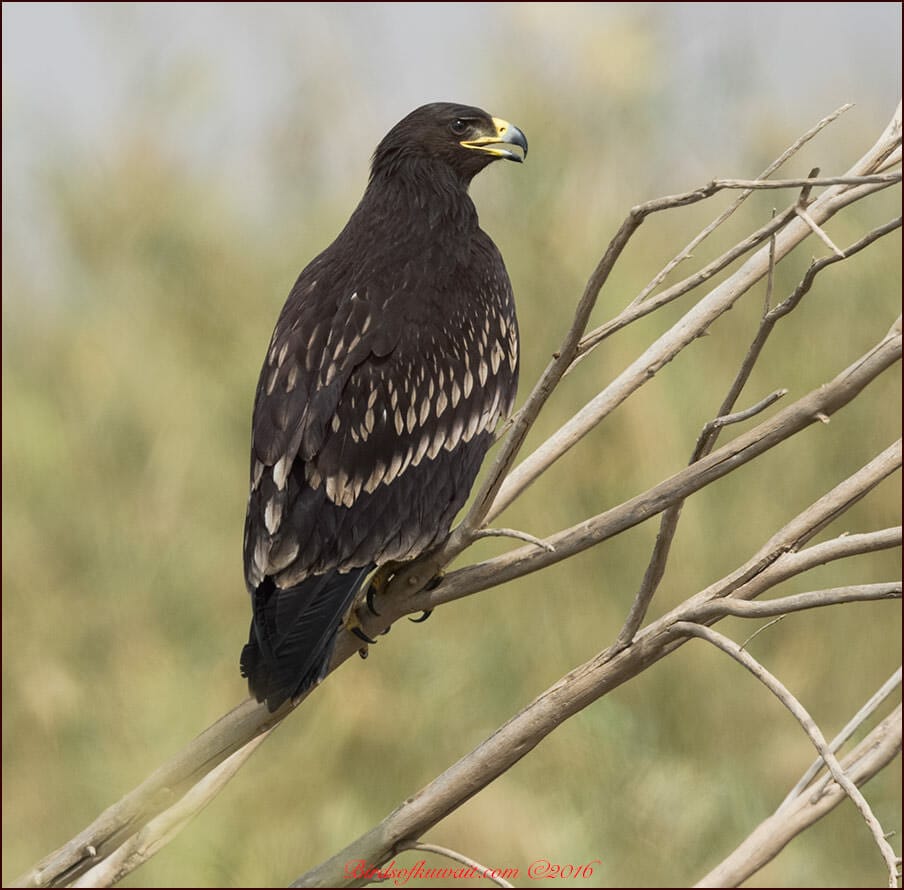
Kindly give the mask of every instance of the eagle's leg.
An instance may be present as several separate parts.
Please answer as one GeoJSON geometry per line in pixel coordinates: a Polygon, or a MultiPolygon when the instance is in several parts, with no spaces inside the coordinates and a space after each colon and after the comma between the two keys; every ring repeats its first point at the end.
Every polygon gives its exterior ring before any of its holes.
{"type": "MultiPolygon", "coordinates": [[[[381,614],[376,608],[373,598],[383,593],[393,576],[397,573],[404,563],[397,561],[389,561],[377,569],[368,584],[365,596],[365,603],[369,612],[378,618],[381,614]]],[[[359,650],[359,654],[362,658],[366,658],[368,653],[367,645],[377,643],[363,629],[357,616],[357,610],[352,608],[345,621],[345,627],[365,644],[359,650]]],[[[441,571],[425,585],[425,589],[432,590],[439,586],[443,578],[443,572],[441,571]]],[[[421,623],[427,620],[432,613],[433,609],[424,611],[418,618],[408,618],[414,623],[421,623]]],[[[389,627],[382,634],[389,633],[389,627]]]]}
{"type": "Polygon", "coordinates": [[[403,563],[396,561],[390,561],[379,567],[372,577],[367,589],[365,600],[368,610],[375,616],[379,617],[380,613],[376,608],[374,604],[374,597],[383,593],[392,577],[398,570],[403,563]]]}
{"type": "MultiPolygon", "coordinates": [[[[375,595],[383,592],[392,576],[401,567],[401,562],[388,562],[377,569],[369,582],[365,596],[365,601],[368,611],[378,618],[380,614],[375,607],[373,600],[375,595]]],[[[349,612],[345,621],[345,626],[348,631],[360,639],[364,644],[359,650],[360,658],[367,658],[368,651],[367,646],[377,642],[364,631],[357,616],[357,609],[353,607],[349,612]]],[[[388,633],[388,629],[382,633],[388,633]]]]}

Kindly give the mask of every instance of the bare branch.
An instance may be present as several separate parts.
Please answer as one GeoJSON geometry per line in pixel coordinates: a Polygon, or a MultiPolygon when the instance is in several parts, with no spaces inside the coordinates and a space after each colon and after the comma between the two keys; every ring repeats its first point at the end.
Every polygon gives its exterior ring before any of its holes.
{"type": "Polygon", "coordinates": [[[723,428],[729,425],[745,421],[755,416],[768,408],[787,394],[788,390],[784,388],[773,392],[749,408],[732,413],[719,415],[705,425],[703,433],[706,437],[712,432],[723,428]]]}
{"type": "MultiPolygon", "coordinates": [[[[623,505],[542,542],[449,575],[438,591],[417,591],[514,498],[591,427],[700,334],[763,275],[762,249],[708,295],[581,413],[563,436],[553,437],[550,453],[529,456],[513,473],[508,473],[526,434],[550,394],[580,352],[581,337],[599,293],[623,247],[648,214],[699,202],[738,181],[724,180],[693,191],[656,200],[633,208],[588,282],[573,323],[557,353],[514,422],[467,518],[437,555],[412,565],[393,579],[385,597],[387,622],[428,605],[435,594],[444,602],[556,562],[561,541],[575,553],[658,512],[846,404],[900,356],[900,329],[833,381],[756,428],[693,466],[623,505]]],[[[568,675],[365,838],[374,852],[370,862],[414,839],[520,758],[565,719],[684,643],[668,632],[669,622],[688,618],[693,608],[717,596],[751,597],[821,561],[893,546],[901,534],[885,530],[792,553],[900,465],[900,447],[889,449],[826,495],[776,534],[748,563],[667,615],[645,628],[624,652],[605,651],[568,675]]],[[[228,713],[78,835],[17,880],[18,886],[46,886],[70,883],[82,876],[89,883],[116,879],[172,837],[178,827],[214,793],[213,787],[231,771],[223,762],[238,751],[245,757],[293,708],[287,705],[274,714],[249,699],[228,713]]],[[[843,178],[847,184],[830,186],[808,209],[819,225],[843,208],[886,187],[894,178],[853,186],[848,180],[873,174],[899,156],[900,111],[880,139],[843,178]]],[[[756,245],[779,230],[774,253],[777,262],[810,233],[792,209],[760,231],[756,245]]],[[[358,648],[347,633],[341,633],[331,668],[335,668],[358,648]]],[[[645,302],[637,311],[651,311],[661,294],[645,302]]],[[[827,181],[807,179],[809,186],[827,181]]]]}
{"type": "Polygon", "coordinates": [[[825,231],[814,221],[805,208],[799,207],[795,209],[797,214],[808,225],[813,233],[840,259],[846,258],[844,252],[834,244],[825,231]]]}
{"type": "Polygon", "coordinates": [[[866,800],[844,771],[815,722],[803,706],[782,683],[751,655],[742,649],[732,640],[706,626],[684,621],[673,624],[672,629],[675,633],[698,637],[710,643],[729,655],[743,666],[766,686],[796,718],[816,748],[836,782],[844,791],[858,809],[872,834],[889,871],[888,887],[897,888],[897,857],[885,837],[885,833],[866,800]]]}
{"type": "MultiPolygon", "coordinates": [[[[558,431],[510,472],[485,517],[491,522],[541,474],[585,436],[603,419],[685,348],[703,333],[768,271],[770,249],[766,247],[759,250],[735,273],[716,287],[685,314],[683,318],[653,344],[558,431]]],[[[844,207],[874,190],[884,187],[880,185],[862,185],[855,187],[835,186],[824,192],[810,207],[810,215],[818,222],[824,222],[844,207]]],[[[800,218],[789,222],[776,236],[775,257],[778,262],[798,245],[811,231],[800,218]]]]}
{"type": "MultiPolygon", "coordinates": [[[[839,786],[833,782],[823,795],[814,801],[807,795],[798,796],[789,807],[782,807],[758,826],[730,855],[694,886],[701,888],[737,887],[773,859],[793,839],[837,806],[847,796],[839,786]]],[[[902,741],[902,711],[900,703],[893,713],[874,729],[868,735],[843,762],[844,772],[854,784],[861,786],[891,762],[900,752],[902,741]]]]}
{"type": "Polygon", "coordinates": [[[486,879],[503,888],[513,888],[513,885],[502,878],[493,874],[493,870],[486,867],[475,860],[451,849],[433,844],[427,843],[410,843],[399,845],[399,852],[409,850],[423,852],[428,852],[443,856],[465,865],[478,872],[478,876],[486,879]]]}
{"type": "Polygon", "coordinates": [[[275,725],[285,716],[285,712],[269,713],[265,705],[259,705],[252,699],[246,699],[198,736],[177,755],[160,767],[130,793],[108,808],[90,825],[24,875],[20,876],[11,886],[38,887],[69,884],[114,851],[152,818],[173,806],[197,783],[215,767],[250,741],[275,725]]]}
{"type": "Polygon", "coordinates": [[[763,633],[771,627],[784,620],[787,616],[782,614],[763,625],[746,638],[740,646],[742,650],[746,649],[751,642],[762,633],[763,633]]]}
{"type": "Polygon", "coordinates": [[[713,181],[713,185],[720,189],[777,189],[842,185],[889,184],[901,181],[901,173],[884,173],[876,174],[801,179],[771,180],[718,179],[713,181]]]}
{"type": "Polygon", "coordinates": [[[837,604],[883,600],[901,599],[902,582],[882,583],[850,586],[821,590],[793,595],[771,600],[754,602],[727,597],[712,601],[695,613],[695,620],[704,620],[728,615],[749,618],[780,616],[793,612],[837,604]]]}
{"type": "Polygon", "coordinates": [[[542,548],[550,552],[554,552],[554,547],[547,542],[529,533],[514,529],[506,528],[484,528],[474,532],[474,538],[477,539],[488,537],[506,537],[521,540],[542,548]]]}
{"type": "Polygon", "coordinates": [[[397,851],[397,845],[417,838],[517,762],[565,720],[658,661],[687,640],[671,632],[671,624],[684,620],[711,599],[736,591],[738,596],[755,596],[788,577],[831,560],[901,545],[901,529],[890,529],[863,535],[851,535],[815,546],[802,553],[791,552],[818,532],[831,517],[836,517],[870,491],[901,464],[900,443],[881,454],[802,512],[765,543],[745,564],[644,628],[629,647],[617,651],[610,648],[571,671],[519,712],[480,745],[389,814],[383,821],[325,862],[300,877],[294,886],[343,886],[344,863],[351,858],[383,863],[397,851]],[[770,568],[788,558],[801,557],[790,568],[786,563],[769,575],[770,568]],[[754,582],[764,575],[768,579],[757,586],[754,582]]]}
{"type": "MultiPolygon", "coordinates": [[[[832,741],[829,747],[834,752],[838,750],[875,711],[884,700],[896,689],[902,685],[902,670],[900,666],[890,677],[851,719],[832,741]]],[[[818,757],[782,802],[779,807],[779,812],[793,803],[794,799],[798,797],[823,768],[825,764],[818,757]]]]}
{"type": "MultiPolygon", "coordinates": [[[[689,257],[697,246],[738,210],[754,190],[746,190],[739,195],[733,203],[686,245],[654,278],[633,301],[631,305],[643,302],[650,293],[665,279],[675,266],[689,257]]],[[[801,136],[760,174],[756,179],[763,180],[770,176],[828,125],[852,107],[851,103],[846,103],[819,121],[808,131],[801,136]]]]}

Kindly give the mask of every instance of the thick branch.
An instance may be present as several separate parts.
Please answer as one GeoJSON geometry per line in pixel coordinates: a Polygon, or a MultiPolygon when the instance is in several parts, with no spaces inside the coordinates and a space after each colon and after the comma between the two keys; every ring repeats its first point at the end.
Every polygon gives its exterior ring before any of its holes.
{"type": "Polygon", "coordinates": [[[153,819],[108,857],[73,883],[71,887],[111,887],[163,847],[199,812],[209,803],[244,764],[251,755],[270,734],[265,732],[231,755],[190,789],[181,800],[153,819]]]}

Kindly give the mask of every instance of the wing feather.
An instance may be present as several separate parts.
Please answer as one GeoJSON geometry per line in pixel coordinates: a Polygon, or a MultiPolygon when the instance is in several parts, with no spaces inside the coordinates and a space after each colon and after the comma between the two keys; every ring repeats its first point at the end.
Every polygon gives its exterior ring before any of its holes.
{"type": "Polygon", "coordinates": [[[316,260],[300,277],[276,325],[258,385],[253,416],[252,487],[246,523],[246,580],[252,591],[269,574],[282,589],[300,583],[306,576],[416,556],[445,533],[467,496],[499,419],[511,411],[517,383],[517,330],[508,278],[486,280],[476,299],[451,300],[447,314],[427,311],[437,300],[406,301],[400,293],[381,294],[378,279],[366,287],[326,275],[316,260]]]}

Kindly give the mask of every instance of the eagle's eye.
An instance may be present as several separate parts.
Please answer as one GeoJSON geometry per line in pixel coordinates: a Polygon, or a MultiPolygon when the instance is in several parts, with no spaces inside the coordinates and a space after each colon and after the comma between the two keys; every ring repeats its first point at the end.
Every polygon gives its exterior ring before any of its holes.
{"type": "Polygon", "coordinates": [[[466,120],[460,119],[455,119],[450,126],[451,131],[454,135],[459,136],[464,135],[469,126],[466,120]]]}

